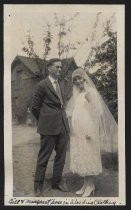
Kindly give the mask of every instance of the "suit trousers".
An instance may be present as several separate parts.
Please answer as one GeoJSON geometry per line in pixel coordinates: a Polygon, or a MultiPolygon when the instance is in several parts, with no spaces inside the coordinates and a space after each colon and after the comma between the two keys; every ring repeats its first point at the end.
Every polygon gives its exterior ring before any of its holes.
{"type": "Polygon", "coordinates": [[[53,149],[55,149],[56,153],[54,161],[53,174],[52,181],[52,185],[59,185],[61,181],[62,174],[65,162],[66,155],[67,145],[69,139],[69,135],[66,130],[64,125],[63,125],[59,134],[57,135],[41,135],[40,142],[40,150],[39,150],[36,168],[36,170],[34,184],[34,188],[38,188],[42,189],[44,181],[47,165],[50,157],[52,153],[53,149]]]}

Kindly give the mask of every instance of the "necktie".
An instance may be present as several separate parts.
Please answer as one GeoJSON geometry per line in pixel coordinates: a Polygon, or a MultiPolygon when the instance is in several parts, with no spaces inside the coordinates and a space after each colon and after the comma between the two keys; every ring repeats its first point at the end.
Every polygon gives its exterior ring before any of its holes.
{"type": "Polygon", "coordinates": [[[57,80],[55,80],[56,88],[56,92],[59,98],[62,105],[63,105],[63,101],[60,88],[59,84],[57,80]]]}

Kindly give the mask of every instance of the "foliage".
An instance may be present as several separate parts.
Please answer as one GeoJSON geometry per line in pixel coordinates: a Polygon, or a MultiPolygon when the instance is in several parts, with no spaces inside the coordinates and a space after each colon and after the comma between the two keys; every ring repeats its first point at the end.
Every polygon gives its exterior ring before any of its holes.
{"type": "Polygon", "coordinates": [[[48,55],[51,49],[51,45],[50,47],[52,40],[53,36],[52,36],[50,27],[51,27],[49,23],[47,23],[47,28],[46,33],[43,33],[43,58],[41,59],[46,60],[46,58],[48,55]]]}
{"type": "Polygon", "coordinates": [[[70,51],[71,50],[75,50],[77,49],[75,45],[76,44],[71,43],[71,42],[70,38],[69,38],[68,42],[65,42],[65,38],[66,38],[68,37],[66,36],[71,37],[72,27],[73,29],[72,24],[73,20],[77,17],[79,13],[78,12],[74,14],[71,18],[67,19],[66,19],[64,15],[63,15],[61,19],[60,20],[55,12],[54,16],[55,20],[55,25],[58,29],[58,41],[57,45],[58,49],[58,55],[60,59],[63,55],[63,58],[67,57],[70,51]]]}
{"type": "MultiPolygon", "coordinates": [[[[39,71],[35,73],[34,79],[37,81],[39,81],[45,77],[47,76],[47,72],[46,61],[47,57],[50,53],[51,49],[51,45],[54,40],[53,41],[53,36],[51,32],[51,27],[56,27],[57,29],[57,34],[58,40],[57,47],[58,53],[58,57],[62,59],[68,57],[70,51],[72,50],[76,50],[79,45],[81,44],[81,42],[73,43],[70,38],[69,40],[66,36],[71,37],[72,29],[73,28],[72,21],[77,17],[79,13],[78,12],[68,19],[65,18],[63,14],[62,18],[58,17],[56,13],[54,13],[54,25],[52,22],[52,24],[46,21],[45,20],[45,24],[47,25],[43,26],[43,32],[42,36],[43,44],[43,51],[42,58],[37,54],[34,48],[35,45],[33,40],[33,36],[31,36],[31,32],[28,29],[26,37],[27,45],[26,47],[24,42],[24,46],[22,49],[27,56],[34,59],[38,67],[39,71]],[[68,40],[66,43],[65,40],[68,40]],[[43,73],[44,70],[44,75],[43,73]]],[[[68,66],[68,62],[66,66],[67,68],[68,66]]]]}
{"type": "Polygon", "coordinates": [[[19,97],[19,99],[18,100],[16,99],[12,101],[12,116],[13,120],[15,120],[18,122],[16,123],[23,124],[27,123],[28,119],[32,120],[31,121],[30,123],[32,124],[30,125],[36,125],[36,120],[31,111],[31,106],[32,98],[29,94],[29,96],[24,97],[26,96],[21,97],[23,96],[19,97]],[[16,101],[17,100],[17,103],[16,101]]]}
{"type": "MultiPolygon", "coordinates": [[[[59,19],[56,13],[54,13],[54,23],[52,23],[52,24],[46,21],[45,24],[47,25],[44,27],[43,25],[43,31],[44,33],[42,34],[43,44],[43,55],[41,59],[43,60],[47,60],[46,59],[49,54],[51,50],[51,45],[53,40],[53,36],[51,32],[51,27],[55,27],[57,30],[57,34],[56,34],[58,38],[57,44],[58,54],[59,58],[67,58],[68,54],[69,54],[70,50],[75,50],[77,49],[76,45],[77,44],[72,42],[70,37],[71,37],[72,30],[74,26],[72,24],[74,20],[78,15],[80,13],[76,12],[73,16],[69,18],[65,18],[64,14],[61,18],[59,16],[59,19]],[[64,41],[67,40],[69,41],[64,41]],[[46,29],[44,28],[46,27],[46,29]]],[[[34,43],[33,38],[31,35],[31,33],[29,29],[28,32],[27,36],[26,34],[27,45],[28,46],[24,46],[22,50],[25,52],[28,57],[35,58],[38,65],[39,67],[39,59],[37,58],[40,58],[34,49],[34,43]]],[[[79,41],[78,43],[80,43],[79,41]]],[[[25,45],[25,43],[23,44],[25,45]]]]}
{"type": "Polygon", "coordinates": [[[35,75],[34,79],[36,79],[38,81],[42,79],[43,75],[43,69],[47,70],[46,69],[46,58],[50,51],[51,50],[50,45],[52,41],[52,35],[50,31],[50,26],[47,22],[47,27],[46,32],[43,33],[43,55],[42,60],[40,57],[36,52],[34,48],[34,42],[32,37],[30,31],[27,31],[28,33],[26,37],[27,42],[27,46],[24,46],[22,49],[26,54],[29,58],[34,58],[34,60],[36,63],[38,67],[39,71],[40,72],[36,72],[35,75]]]}
{"type": "Polygon", "coordinates": [[[110,26],[110,21],[107,21],[107,24],[104,31],[104,36],[106,36],[106,41],[99,46],[95,47],[93,47],[91,52],[86,62],[85,67],[88,72],[88,73],[94,82],[98,90],[101,94],[105,100],[105,101],[114,117],[117,121],[118,114],[117,111],[117,36],[116,32],[112,32],[110,26]],[[96,66],[97,70],[93,73],[91,73],[91,69],[95,68],[96,66]]]}

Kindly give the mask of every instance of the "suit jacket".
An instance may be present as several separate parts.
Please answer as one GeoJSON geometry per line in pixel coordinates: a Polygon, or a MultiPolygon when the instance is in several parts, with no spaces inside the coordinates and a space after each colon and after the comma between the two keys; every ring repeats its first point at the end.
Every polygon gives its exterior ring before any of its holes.
{"type": "MultiPolygon", "coordinates": [[[[44,135],[55,135],[59,134],[62,126],[64,123],[64,125],[68,133],[69,131],[69,126],[67,117],[64,109],[64,105],[62,105],[58,96],[53,87],[53,86],[48,77],[47,78],[39,82],[36,87],[33,95],[32,102],[32,112],[38,121],[38,125],[37,132],[44,135]]],[[[60,86],[63,99],[63,102],[65,102],[64,99],[64,91],[60,82],[60,86]]]]}

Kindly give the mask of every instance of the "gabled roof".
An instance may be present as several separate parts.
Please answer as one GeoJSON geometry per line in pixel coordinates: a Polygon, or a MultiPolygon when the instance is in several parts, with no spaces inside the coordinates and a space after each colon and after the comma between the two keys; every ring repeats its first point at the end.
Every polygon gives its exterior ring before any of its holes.
{"type": "Polygon", "coordinates": [[[13,66],[13,64],[18,60],[22,62],[28,69],[34,73],[38,71],[39,71],[39,69],[34,59],[35,58],[31,58],[23,56],[16,56],[12,63],[12,68],[13,66]]]}
{"type": "Polygon", "coordinates": [[[40,71],[37,64],[36,63],[34,58],[24,57],[26,56],[21,56],[17,55],[13,61],[11,65],[12,69],[14,64],[14,63],[19,60],[20,61],[32,72],[35,73],[35,72],[39,72],[40,71]]]}
{"type": "MultiPolygon", "coordinates": [[[[11,65],[12,69],[16,61],[21,61],[30,71],[34,73],[39,72],[39,69],[36,63],[34,58],[24,57],[26,56],[21,56],[17,55],[13,61],[11,65]]],[[[64,67],[69,68],[72,64],[72,62],[75,68],[77,67],[77,66],[73,57],[69,58],[62,59],[62,63],[64,67]]]]}
{"type": "Polygon", "coordinates": [[[19,58],[21,61],[22,62],[26,65],[24,66],[26,66],[34,73],[37,71],[39,71],[39,69],[34,59],[32,58],[25,57],[21,56],[19,56],[19,58]]]}

